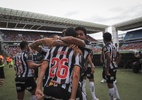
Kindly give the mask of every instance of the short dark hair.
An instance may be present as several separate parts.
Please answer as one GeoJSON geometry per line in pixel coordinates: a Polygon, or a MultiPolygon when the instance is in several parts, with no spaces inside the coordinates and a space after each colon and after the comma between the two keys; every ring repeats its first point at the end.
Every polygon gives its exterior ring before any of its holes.
{"type": "Polygon", "coordinates": [[[109,32],[105,32],[104,34],[103,32],[103,39],[106,41],[111,41],[112,40],[112,36],[109,32]]]}
{"type": "Polygon", "coordinates": [[[66,29],[64,33],[64,36],[71,36],[76,37],[77,34],[74,28],[70,27],[66,29]]]}
{"type": "Polygon", "coordinates": [[[18,46],[22,49],[24,49],[28,44],[28,42],[26,41],[21,41],[20,45],[18,46]]]}
{"type": "Polygon", "coordinates": [[[75,31],[82,30],[86,36],[87,34],[87,32],[85,28],[80,26],[78,27],[77,28],[76,26],[75,31]]]}
{"type": "Polygon", "coordinates": [[[62,36],[65,36],[65,32],[66,30],[65,28],[62,32],[62,36]]]}

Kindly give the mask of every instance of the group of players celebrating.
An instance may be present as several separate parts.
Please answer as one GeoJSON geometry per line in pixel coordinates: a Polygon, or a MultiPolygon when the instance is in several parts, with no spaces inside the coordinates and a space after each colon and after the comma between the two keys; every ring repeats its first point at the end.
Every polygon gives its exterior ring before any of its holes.
{"type": "MultiPolygon", "coordinates": [[[[32,93],[31,100],[43,100],[41,99],[48,100],[87,100],[86,87],[86,78],[90,79],[89,80],[90,89],[92,98],[92,100],[100,100],[96,97],[95,93],[94,78],[94,73],[95,67],[92,61],[93,53],[91,49],[91,42],[88,41],[86,37],[87,33],[84,27],[80,27],[72,28],[71,27],[64,30],[63,29],[62,37],[55,35],[51,37],[37,40],[31,44],[29,45],[27,41],[22,41],[19,46],[20,50],[14,58],[16,74],[15,80],[17,92],[17,99],[19,100],[23,100],[24,96],[25,90],[27,90],[32,93]],[[33,69],[37,68],[39,67],[38,81],[36,82],[34,79],[33,73],[33,69]],[[36,60],[38,60],[38,64],[37,62],[35,63],[33,55],[33,51],[37,51],[40,55],[36,56],[36,60]]],[[[117,49],[112,45],[111,40],[111,34],[107,32],[103,35],[105,45],[102,50],[105,74],[108,85],[110,97],[110,100],[114,100],[114,96],[115,92],[117,94],[116,96],[117,100],[121,100],[120,99],[117,89],[116,84],[113,84],[114,79],[115,81],[116,75],[117,63],[119,62],[117,56],[117,49]]]]}

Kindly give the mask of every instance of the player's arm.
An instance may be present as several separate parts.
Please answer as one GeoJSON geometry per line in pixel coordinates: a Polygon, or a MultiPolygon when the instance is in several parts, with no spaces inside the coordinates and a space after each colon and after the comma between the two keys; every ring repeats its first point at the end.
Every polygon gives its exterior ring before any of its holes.
{"type": "Polygon", "coordinates": [[[41,64],[37,64],[32,61],[26,61],[29,68],[33,69],[41,66],[41,64]]]}
{"type": "Polygon", "coordinates": [[[46,69],[48,66],[48,62],[47,61],[43,61],[41,67],[40,66],[40,71],[38,76],[37,87],[35,94],[37,98],[38,99],[44,98],[43,97],[44,95],[42,91],[42,85],[43,79],[46,69]]]}
{"type": "Polygon", "coordinates": [[[72,88],[70,100],[75,100],[78,87],[80,76],[80,67],[79,66],[75,66],[74,68],[73,75],[72,84],[72,88]]]}
{"type": "Polygon", "coordinates": [[[110,63],[111,63],[110,52],[106,52],[105,56],[106,54],[106,60],[107,58],[106,62],[107,60],[106,65],[106,75],[110,75],[109,71],[110,63]]]}
{"type": "Polygon", "coordinates": [[[37,40],[28,46],[32,49],[34,49],[39,52],[41,51],[41,49],[40,44],[41,46],[44,40],[42,39],[38,39],[40,40],[37,40]]]}
{"type": "Polygon", "coordinates": [[[66,46],[68,45],[64,42],[58,39],[52,38],[45,38],[37,40],[31,44],[30,45],[31,49],[35,49],[36,51],[41,52],[42,50],[41,45],[42,47],[42,45],[51,47],[56,46],[66,46]]]}
{"type": "Polygon", "coordinates": [[[51,47],[56,46],[68,46],[68,44],[61,40],[58,39],[56,40],[50,45],[51,47]]]}
{"type": "Polygon", "coordinates": [[[33,43],[29,45],[32,49],[34,49],[39,52],[41,51],[41,47],[39,47],[44,45],[45,46],[49,46],[56,40],[53,38],[42,38],[44,39],[39,39],[34,42],[33,43]]]}
{"type": "Polygon", "coordinates": [[[33,55],[32,52],[27,52],[24,57],[25,57],[26,61],[27,64],[29,68],[33,69],[41,66],[41,64],[38,64],[34,63],[33,59],[33,55]]]}
{"type": "Polygon", "coordinates": [[[84,40],[79,39],[71,36],[67,36],[63,37],[58,38],[68,44],[74,44],[80,47],[83,47],[84,48],[86,44],[85,44],[84,40]]]}
{"type": "Polygon", "coordinates": [[[90,63],[91,68],[91,72],[94,73],[94,69],[95,67],[92,61],[91,55],[89,54],[87,58],[89,65],[90,63]]]}

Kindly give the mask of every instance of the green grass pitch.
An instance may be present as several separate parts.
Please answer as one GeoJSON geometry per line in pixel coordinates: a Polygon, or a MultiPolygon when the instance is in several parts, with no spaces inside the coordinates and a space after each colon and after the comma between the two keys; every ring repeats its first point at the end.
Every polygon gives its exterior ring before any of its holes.
{"type": "MultiPolygon", "coordinates": [[[[121,99],[122,100],[142,100],[142,73],[138,73],[138,74],[132,72],[132,70],[120,69],[118,69],[117,76],[117,83],[116,83],[118,88],[121,99]]],[[[2,86],[0,86],[0,100],[16,100],[16,93],[14,77],[15,72],[13,68],[8,68],[6,65],[5,70],[5,77],[6,75],[5,84],[2,86]]],[[[100,100],[109,100],[108,90],[107,85],[106,83],[102,83],[100,82],[102,79],[102,68],[100,67],[96,67],[95,70],[95,74],[94,72],[95,78],[95,89],[96,95],[99,99],[100,100]]],[[[88,80],[87,82],[86,88],[87,90],[87,96],[88,100],[92,100],[89,87],[88,80]]],[[[24,100],[30,100],[30,93],[26,91],[25,95],[24,100]]]]}

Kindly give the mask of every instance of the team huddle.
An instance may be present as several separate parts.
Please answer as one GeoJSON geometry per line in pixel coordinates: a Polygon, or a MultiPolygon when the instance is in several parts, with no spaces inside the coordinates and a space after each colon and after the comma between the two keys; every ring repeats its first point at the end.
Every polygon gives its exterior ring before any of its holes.
{"type": "MultiPolygon", "coordinates": [[[[91,49],[91,42],[87,40],[86,36],[87,34],[85,28],[81,27],[78,27],[74,28],[68,28],[62,31],[62,37],[58,36],[59,35],[54,35],[50,37],[37,40],[34,42],[30,44],[26,41],[22,41],[19,45],[19,53],[17,53],[14,59],[15,68],[16,74],[15,81],[17,93],[17,99],[19,100],[23,100],[24,96],[25,90],[27,90],[32,94],[31,99],[32,100],[43,100],[41,99],[48,100],[87,100],[86,85],[86,77],[89,81],[90,89],[92,100],[99,100],[96,96],[95,92],[94,79],[94,73],[95,67],[92,61],[93,53],[91,49]],[[38,69],[39,67],[39,71],[38,73],[38,69]],[[37,82],[36,84],[36,80],[37,78],[37,82]]],[[[116,95],[116,100],[120,100],[120,97],[117,88],[116,84],[114,82],[116,78],[117,64],[119,63],[120,57],[115,46],[112,45],[111,38],[111,34],[107,32],[103,34],[103,37],[105,45],[102,50],[102,62],[103,60],[105,78],[108,84],[110,100],[114,100],[114,96],[116,95]]]]}

